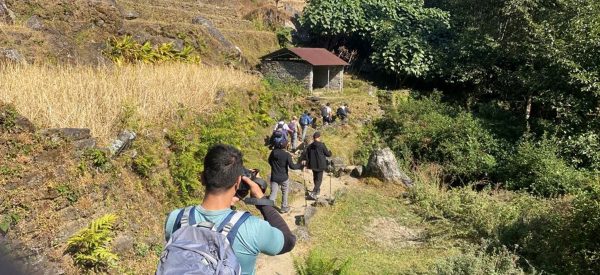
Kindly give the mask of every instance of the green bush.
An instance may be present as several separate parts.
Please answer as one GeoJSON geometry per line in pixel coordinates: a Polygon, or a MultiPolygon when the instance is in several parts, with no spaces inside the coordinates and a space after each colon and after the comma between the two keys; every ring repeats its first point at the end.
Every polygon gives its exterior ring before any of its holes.
{"type": "Polygon", "coordinates": [[[76,265],[85,269],[92,269],[96,271],[103,271],[110,267],[115,266],[118,256],[110,251],[109,245],[114,234],[113,229],[114,225],[117,220],[117,216],[112,214],[108,214],[91,222],[87,227],[82,229],[68,239],[66,252],[72,255],[76,265]]]}
{"type": "Polygon", "coordinates": [[[565,139],[561,141],[562,153],[565,156],[564,159],[570,162],[574,166],[591,170],[600,171],[600,137],[599,133],[587,132],[571,138],[565,139]]]}
{"type": "Polygon", "coordinates": [[[294,267],[298,275],[336,275],[351,274],[349,270],[350,262],[349,260],[342,261],[336,258],[327,258],[322,254],[315,250],[311,250],[307,258],[303,261],[299,259],[294,259],[294,267]]]}
{"type": "Polygon", "coordinates": [[[477,249],[472,248],[468,249],[463,253],[459,255],[450,257],[436,263],[428,273],[430,274],[447,275],[460,275],[483,274],[526,274],[518,265],[518,261],[519,257],[513,254],[505,247],[501,247],[500,249],[493,249],[492,253],[487,253],[483,248],[477,249]]]}
{"type": "Polygon", "coordinates": [[[375,122],[378,131],[395,152],[401,152],[403,148],[407,148],[417,163],[434,162],[443,165],[445,174],[453,182],[466,183],[486,177],[494,171],[496,164],[496,158],[492,154],[498,145],[493,137],[472,115],[441,102],[439,95],[419,99],[412,98],[398,102],[396,106],[390,109],[383,118],[375,122]]]}
{"type": "Polygon", "coordinates": [[[526,138],[517,145],[514,153],[510,154],[507,158],[506,164],[502,165],[499,177],[505,181],[508,188],[515,190],[525,190],[533,194],[544,196],[560,195],[574,192],[583,188],[589,184],[590,179],[582,172],[568,165],[565,160],[561,159],[558,154],[558,147],[555,141],[547,139],[543,139],[536,142],[526,138]]]}
{"type": "Polygon", "coordinates": [[[415,211],[428,220],[442,220],[451,222],[455,228],[451,233],[476,243],[482,239],[487,240],[495,247],[505,246],[522,258],[518,262],[520,266],[528,271],[532,268],[550,273],[573,274],[589,273],[600,268],[600,237],[596,234],[600,228],[600,183],[572,197],[566,197],[549,199],[541,198],[524,193],[515,193],[508,191],[486,192],[477,192],[469,188],[439,189],[439,183],[420,180],[409,192],[409,197],[416,206],[415,211]]]}
{"type": "Polygon", "coordinates": [[[111,166],[111,161],[106,151],[96,148],[92,148],[86,150],[83,154],[83,161],[80,165],[84,170],[86,166],[87,168],[87,163],[91,164],[93,168],[94,168],[98,171],[107,171],[111,166]]]}
{"type": "Polygon", "coordinates": [[[135,172],[142,177],[147,178],[149,177],[157,163],[157,160],[151,155],[139,155],[134,158],[132,164],[132,168],[134,172],[135,172]]]}

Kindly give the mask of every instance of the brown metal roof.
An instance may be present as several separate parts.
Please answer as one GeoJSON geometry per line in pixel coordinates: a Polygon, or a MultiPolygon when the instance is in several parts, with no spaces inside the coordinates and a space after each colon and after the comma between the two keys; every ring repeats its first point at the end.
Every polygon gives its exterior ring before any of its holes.
{"type": "Polygon", "coordinates": [[[284,48],[270,54],[261,57],[261,59],[277,59],[293,57],[299,58],[305,61],[314,66],[345,66],[349,65],[349,64],[324,48],[284,48]]]}

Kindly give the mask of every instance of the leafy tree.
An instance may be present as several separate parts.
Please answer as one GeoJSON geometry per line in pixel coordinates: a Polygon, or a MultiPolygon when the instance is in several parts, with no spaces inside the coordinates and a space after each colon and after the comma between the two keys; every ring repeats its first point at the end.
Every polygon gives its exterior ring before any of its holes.
{"type": "Polygon", "coordinates": [[[435,59],[433,55],[432,41],[439,30],[447,27],[448,21],[448,14],[436,8],[425,8],[423,0],[368,0],[364,1],[356,0],[312,0],[305,9],[302,22],[312,31],[313,35],[340,40],[353,40],[364,47],[363,51],[367,53],[373,63],[380,68],[397,76],[423,76],[430,70],[435,59]]]}

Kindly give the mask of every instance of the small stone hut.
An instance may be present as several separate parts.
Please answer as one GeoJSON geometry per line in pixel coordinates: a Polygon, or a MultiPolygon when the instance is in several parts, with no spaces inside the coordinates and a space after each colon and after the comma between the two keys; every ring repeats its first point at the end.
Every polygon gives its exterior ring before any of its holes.
{"type": "Polygon", "coordinates": [[[343,90],[343,79],[344,67],[349,64],[324,48],[284,48],[261,57],[261,70],[263,75],[287,81],[298,81],[304,84],[306,88],[310,90],[324,88],[335,90],[343,90]]]}

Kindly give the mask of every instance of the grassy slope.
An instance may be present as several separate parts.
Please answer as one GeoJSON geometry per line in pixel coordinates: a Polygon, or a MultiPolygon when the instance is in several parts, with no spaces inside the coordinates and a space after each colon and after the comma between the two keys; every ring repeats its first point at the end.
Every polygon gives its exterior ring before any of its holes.
{"type": "Polygon", "coordinates": [[[256,65],[260,56],[278,48],[277,36],[272,32],[258,30],[252,21],[243,18],[246,14],[270,2],[266,1],[194,1],[154,0],[146,1],[116,0],[116,7],[109,1],[98,1],[91,4],[86,1],[60,1],[38,0],[24,1],[10,0],[6,2],[16,15],[15,25],[6,25],[0,22],[0,48],[9,48],[18,50],[31,62],[44,64],[49,63],[103,64],[107,61],[101,57],[100,51],[109,38],[126,34],[142,41],[148,40],[156,44],[180,40],[193,46],[201,53],[205,62],[211,64],[233,63],[237,62],[231,55],[231,50],[225,48],[211,33],[208,29],[200,25],[192,24],[192,17],[201,16],[210,20],[223,35],[241,49],[243,57],[248,61],[248,65],[256,65]],[[34,14],[39,17],[44,26],[40,29],[27,28],[27,22],[34,14]],[[121,12],[136,12],[140,16],[133,20],[124,20],[121,12]]]}

